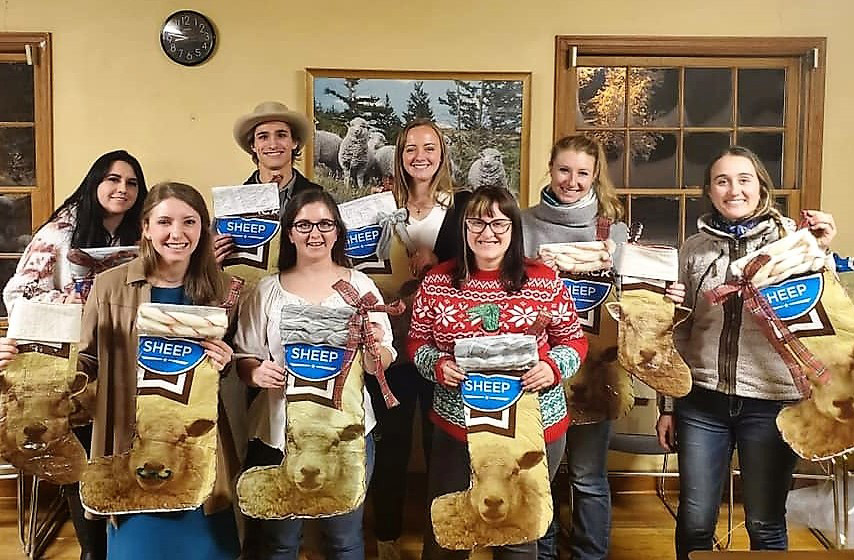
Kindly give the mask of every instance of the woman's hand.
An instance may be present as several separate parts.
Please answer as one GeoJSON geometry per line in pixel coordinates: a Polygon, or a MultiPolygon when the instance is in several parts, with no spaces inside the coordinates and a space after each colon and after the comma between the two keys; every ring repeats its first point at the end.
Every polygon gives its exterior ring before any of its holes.
{"type": "Polygon", "coordinates": [[[809,230],[817,239],[819,246],[825,249],[829,249],[831,242],[836,235],[837,231],[834,219],[831,214],[815,210],[807,210],[803,212],[803,216],[809,230]]]}
{"type": "Polygon", "coordinates": [[[674,282],[666,287],[665,296],[667,298],[677,305],[681,305],[684,301],[686,292],[685,289],[685,285],[677,282],[674,282]]]}
{"type": "MultiPolygon", "coordinates": [[[[370,322],[370,333],[369,335],[377,345],[381,347],[381,344],[385,334],[384,330],[381,324],[374,322],[370,322]]],[[[366,352],[362,352],[362,363],[364,372],[370,374],[375,374],[378,370],[376,362],[373,356],[370,355],[366,352]]]]}
{"type": "Polygon", "coordinates": [[[220,339],[206,339],[201,342],[201,346],[205,349],[205,353],[212,361],[218,371],[223,371],[231,363],[233,356],[233,350],[229,345],[220,339]]]}
{"type": "Polygon", "coordinates": [[[539,259],[544,265],[558,273],[560,272],[559,268],[557,265],[556,260],[552,254],[544,255],[540,254],[539,259]]]}
{"type": "Polygon", "coordinates": [[[62,302],[64,304],[82,304],[83,302],[81,295],[78,292],[74,291],[64,295],[62,302]]]}
{"type": "Polygon", "coordinates": [[[262,362],[250,372],[250,377],[251,385],[266,389],[280,389],[285,387],[285,369],[270,360],[266,360],[262,362]]]}
{"type": "Polygon", "coordinates": [[[522,388],[527,391],[532,392],[536,392],[548,388],[554,384],[555,375],[550,365],[544,361],[539,361],[535,366],[523,374],[521,378],[522,382],[522,388]]]}
{"type": "Polygon", "coordinates": [[[419,278],[430,268],[434,266],[438,263],[438,258],[430,249],[422,248],[418,248],[410,257],[410,271],[414,277],[419,278]]]}
{"type": "Polygon", "coordinates": [[[231,235],[225,234],[218,234],[214,236],[214,241],[213,246],[215,259],[218,265],[221,267],[224,260],[226,258],[235,250],[235,243],[231,235]]]}
{"type": "Polygon", "coordinates": [[[676,436],[676,428],[673,414],[661,414],[656,424],[656,431],[659,445],[669,452],[675,452],[677,443],[676,436]]]}
{"type": "Polygon", "coordinates": [[[441,384],[449,388],[457,388],[466,376],[465,374],[453,359],[448,359],[443,362],[441,367],[442,377],[441,384]]]}
{"type": "Polygon", "coordinates": [[[14,339],[4,337],[0,339],[0,371],[5,370],[18,353],[17,344],[16,340],[14,339]]]}

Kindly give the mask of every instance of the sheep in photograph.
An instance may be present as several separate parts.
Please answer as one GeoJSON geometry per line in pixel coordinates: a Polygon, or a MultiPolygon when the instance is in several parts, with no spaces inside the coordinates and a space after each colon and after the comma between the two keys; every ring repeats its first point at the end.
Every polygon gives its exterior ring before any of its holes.
{"type": "Polygon", "coordinates": [[[340,145],[338,160],[344,176],[346,187],[363,187],[365,183],[365,175],[368,164],[368,138],[371,130],[366,120],[360,117],[355,117],[349,121],[347,132],[340,145]]]}
{"type": "Polygon", "coordinates": [[[342,141],[342,138],[333,132],[323,130],[315,129],[314,152],[313,159],[316,170],[322,164],[327,170],[330,177],[341,177],[342,169],[339,159],[339,152],[342,141]]]}
{"type": "Polygon", "coordinates": [[[531,533],[538,531],[540,517],[552,514],[541,507],[543,486],[531,476],[531,469],[544,461],[545,453],[539,450],[520,451],[499,443],[481,447],[472,459],[472,485],[469,490],[441,496],[434,500],[431,510],[434,532],[438,542],[444,549],[471,549],[477,546],[492,546],[502,543],[518,543],[534,540],[541,535],[531,533]]]}
{"type": "Polygon", "coordinates": [[[380,131],[375,131],[370,133],[368,141],[368,153],[369,157],[368,168],[366,174],[366,182],[373,182],[377,184],[382,184],[384,179],[393,177],[394,173],[394,159],[396,149],[394,145],[387,145],[385,137],[380,131]]]}
{"type": "Polygon", "coordinates": [[[507,188],[508,184],[506,172],[503,163],[503,157],[500,151],[494,148],[486,148],[480,151],[479,156],[471,165],[468,172],[468,182],[471,187],[475,189],[485,186],[495,186],[507,188]]]}
{"type": "Polygon", "coordinates": [[[353,472],[364,469],[364,425],[352,424],[338,428],[319,422],[312,425],[293,425],[288,432],[287,451],[282,465],[250,468],[240,477],[237,484],[240,510],[248,516],[267,519],[278,519],[292,517],[328,516],[352,510],[354,506],[353,499],[363,493],[363,488],[351,488],[355,484],[361,484],[361,478],[352,476],[353,472]]]}

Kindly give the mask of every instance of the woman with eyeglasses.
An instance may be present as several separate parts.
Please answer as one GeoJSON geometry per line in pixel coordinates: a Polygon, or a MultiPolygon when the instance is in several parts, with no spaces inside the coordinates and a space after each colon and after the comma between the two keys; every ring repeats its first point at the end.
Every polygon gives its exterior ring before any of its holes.
{"type": "MultiPolygon", "coordinates": [[[[407,349],[420,373],[435,384],[431,420],[435,424],[428,487],[430,500],[440,495],[468,489],[470,485],[470,467],[460,386],[467,376],[454,361],[454,345],[458,339],[488,335],[526,333],[542,310],[550,314],[548,325],[538,336],[540,361],[521,377],[524,390],[539,393],[550,478],[554,476],[564,450],[565,436],[569,421],[561,381],[575,374],[586,354],[587,346],[570,294],[554,271],[542,264],[524,257],[520,211],[510,191],[499,187],[483,187],[472,195],[462,216],[460,240],[465,250],[459,258],[436,266],[425,277],[415,299],[407,349]],[[477,310],[490,303],[497,312],[497,322],[485,321],[477,310]]],[[[436,543],[431,522],[426,529],[423,558],[434,560],[442,558],[466,558],[470,552],[443,549],[436,543]]],[[[495,558],[537,558],[537,542],[495,547],[495,558]]]]}
{"type": "MultiPolygon", "coordinates": [[[[281,220],[282,231],[278,265],[280,272],[262,279],[245,303],[241,305],[238,327],[234,340],[236,350],[238,375],[250,386],[265,390],[253,402],[249,412],[250,438],[245,467],[282,464],[286,444],[286,416],[284,352],[280,326],[283,305],[310,305],[340,308],[349,305],[332,286],[341,279],[354,287],[360,296],[372,292],[382,304],[382,297],[373,281],[366,275],[350,268],[345,252],[346,229],[334,200],[326,191],[311,189],[296,194],[287,205],[281,220]]],[[[297,559],[303,519],[263,520],[247,518],[242,559],[297,559]]],[[[363,560],[365,555],[362,525],[363,505],[351,512],[318,520],[325,537],[327,558],[363,560]]],[[[387,368],[396,354],[392,344],[391,327],[386,312],[369,312],[373,337],[379,343],[381,364],[387,368]]],[[[373,438],[370,433],[376,422],[369,395],[364,391],[367,478],[370,482],[373,465],[373,438]]],[[[362,366],[365,373],[376,372],[378,363],[367,353],[362,351],[362,366]]]]}

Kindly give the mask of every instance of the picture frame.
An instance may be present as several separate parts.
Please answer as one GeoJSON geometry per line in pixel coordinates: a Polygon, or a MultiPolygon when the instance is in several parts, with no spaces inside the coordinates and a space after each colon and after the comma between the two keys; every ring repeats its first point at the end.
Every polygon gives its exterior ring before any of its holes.
{"type": "Polygon", "coordinates": [[[493,183],[503,184],[524,204],[528,197],[530,133],[531,72],[464,72],[306,68],[307,114],[315,127],[314,140],[305,147],[304,161],[307,176],[333,194],[339,203],[390,188],[393,178],[396,135],[410,119],[417,117],[431,118],[443,132],[450,156],[455,183],[464,189],[493,183]],[[342,155],[341,144],[348,148],[342,155]]]}

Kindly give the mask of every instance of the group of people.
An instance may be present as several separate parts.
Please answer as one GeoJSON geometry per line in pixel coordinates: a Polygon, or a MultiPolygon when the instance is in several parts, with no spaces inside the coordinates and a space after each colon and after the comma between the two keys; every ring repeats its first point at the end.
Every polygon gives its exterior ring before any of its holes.
{"type": "MultiPolygon", "coordinates": [[[[558,140],[548,161],[550,178],[537,204],[523,212],[507,189],[487,186],[470,193],[454,185],[443,133],[433,122],[417,119],[402,130],[397,141],[393,193],[398,207],[408,210],[410,273],[422,282],[414,299],[407,340],[393,340],[391,322],[385,312],[369,312],[370,334],[381,351],[363,354],[366,464],[372,494],[380,559],[399,559],[414,412],[430,419],[422,427],[430,498],[468,488],[471,479],[460,385],[467,374],[453,361],[455,340],[484,333],[483,324],[466,311],[486,302],[500,307],[496,334],[524,333],[537,317],[525,309],[550,310],[550,321],[538,339],[539,362],[521,376],[523,389],[539,394],[549,475],[553,477],[563,457],[567,458],[572,497],[571,556],[575,560],[607,557],[611,512],[606,463],[610,421],[572,426],[561,382],[575,374],[585,357],[587,345],[569,291],[557,272],[537,257],[540,243],[595,241],[600,217],[611,221],[610,238],[618,244],[627,241],[624,211],[609,177],[604,149],[594,138],[579,135],[558,140]],[[381,366],[400,405],[387,409],[372,374],[381,366]]],[[[685,560],[691,550],[711,548],[725,472],[734,448],[739,449],[748,532],[752,548],[786,548],[785,500],[796,458],[773,424],[776,412],[800,394],[770,344],[739,344],[758,327],[743,312],[740,297],[719,308],[708,305],[701,294],[728,280],[729,262],[786,234],[795,224],[774,209],[773,185],[761,161],[749,149],[733,146],[714,158],[707,169],[703,193],[711,207],[680,251],[680,281],[669,286],[666,297],[693,308],[692,317],[677,329],[676,344],[694,376],[694,391],[662,408],[657,428],[662,446],[679,452],[680,498],[676,535],[677,557],[685,560]]],[[[148,190],[139,161],[122,150],[100,156],[77,189],[37,232],[2,294],[8,310],[22,297],[57,302],[81,302],[65,259],[69,249],[139,244],[140,257],[99,275],[85,303],[79,368],[98,383],[90,430],[76,430],[93,457],[127,452],[133,436],[136,378],[134,317],[141,302],[218,305],[225,299],[230,277],[219,266],[235,247],[230,236],[214,234],[203,196],[189,184],[161,183],[148,190]]],[[[306,117],[277,102],[265,102],[235,123],[234,138],[258,166],[246,183],[278,183],[282,210],[278,269],[241,298],[234,337],[204,342],[205,352],[224,374],[231,365],[256,396],[249,407],[249,447],[242,468],[282,463],[285,450],[285,367],[280,322],[283,305],[347,306],[333,284],[344,279],[361,295],[372,293],[382,304],[384,295],[370,276],[352,268],[345,254],[346,228],[334,199],[292,167],[312,133],[306,117]]],[[[109,523],[85,518],[75,488],[67,492],[83,558],[297,558],[303,524],[301,519],[269,520],[245,519],[241,550],[231,497],[238,464],[226,415],[221,420],[216,490],[202,507],[193,511],[115,516],[109,523]]],[[[361,507],[351,513],[319,519],[328,558],[365,558],[361,507]]],[[[495,557],[556,559],[555,523],[539,541],[495,548],[495,557]]],[[[433,535],[428,508],[425,514],[423,556],[431,560],[466,557],[468,552],[441,549],[433,535]]],[[[809,210],[805,222],[825,248],[837,232],[831,215],[809,210]]],[[[0,339],[0,370],[18,354],[16,340],[0,339]]]]}

